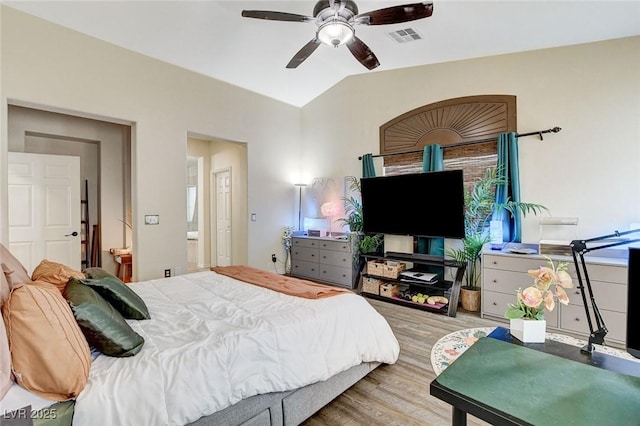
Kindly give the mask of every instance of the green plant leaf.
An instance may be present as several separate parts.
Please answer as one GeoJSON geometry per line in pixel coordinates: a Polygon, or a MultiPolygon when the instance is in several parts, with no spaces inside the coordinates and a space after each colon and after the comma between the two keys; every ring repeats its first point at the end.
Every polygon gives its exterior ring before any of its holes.
{"type": "Polygon", "coordinates": [[[518,308],[514,307],[512,306],[514,305],[510,305],[509,309],[504,314],[505,318],[510,319],[516,319],[523,318],[525,314],[525,312],[518,308]]]}

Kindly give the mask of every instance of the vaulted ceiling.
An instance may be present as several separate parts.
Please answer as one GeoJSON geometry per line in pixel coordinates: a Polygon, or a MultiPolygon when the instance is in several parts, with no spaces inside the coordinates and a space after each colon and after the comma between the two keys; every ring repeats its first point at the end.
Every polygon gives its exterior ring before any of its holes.
{"type": "MultiPolygon", "coordinates": [[[[284,68],[293,56],[314,37],[317,27],[314,22],[288,22],[241,17],[242,10],[270,10],[312,16],[316,1],[181,1],[2,1],[3,4],[128,49],[297,106],[303,106],[346,77],[353,75],[472,58],[640,35],[640,1],[462,1],[452,0],[434,1],[432,17],[399,24],[355,27],[356,34],[376,55],[381,65],[371,72],[362,66],[345,46],[334,48],[323,44],[296,69],[284,68]],[[390,33],[409,29],[418,34],[421,39],[399,44],[390,33]]],[[[411,1],[364,1],[356,1],[360,13],[410,3],[411,1]]]]}

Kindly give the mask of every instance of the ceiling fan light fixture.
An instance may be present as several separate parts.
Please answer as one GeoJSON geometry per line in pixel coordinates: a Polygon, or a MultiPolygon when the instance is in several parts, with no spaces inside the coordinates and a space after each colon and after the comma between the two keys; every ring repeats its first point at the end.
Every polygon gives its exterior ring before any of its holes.
{"type": "Polygon", "coordinates": [[[355,33],[353,27],[348,23],[333,19],[322,24],[318,29],[317,36],[320,41],[325,44],[336,47],[346,43],[352,39],[355,33]]]}

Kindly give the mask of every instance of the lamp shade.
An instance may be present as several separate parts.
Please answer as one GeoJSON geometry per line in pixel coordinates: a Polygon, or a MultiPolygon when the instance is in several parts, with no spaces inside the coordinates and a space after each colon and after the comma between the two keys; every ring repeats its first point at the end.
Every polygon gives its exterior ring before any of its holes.
{"type": "Polygon", "coordinates": [[[325,44],[336,47],[341,45],[351,40],[354,35],[354,30],[352,26],[345,22],[337,20],[330,20],[321,25],[318,30],[317,36],[320,41],[325,44]]]}

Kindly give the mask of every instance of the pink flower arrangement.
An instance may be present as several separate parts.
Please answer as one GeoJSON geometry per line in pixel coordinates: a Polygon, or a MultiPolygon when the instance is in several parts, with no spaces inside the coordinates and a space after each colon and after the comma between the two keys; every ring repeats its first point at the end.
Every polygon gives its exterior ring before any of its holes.
{"type": "Polygon", "coordinates": [[[548,262],[549,266],[542,266],[537,269],[528,271],[528,273],[534,280],[534,285],[517,291],[517,303],[508,305],[508,309],[505,314],[505,318],[512,319],[525,318],[539,320],[544,319],[544,310],[552,311],[555,307],[555,300],[562,304],[566,305],[570,302],[565,289],[572,288],[573,284],[571,276],[567,273],[567,262],[560,262],[556,267],[551,259],[545,256],[548,262]]]}

